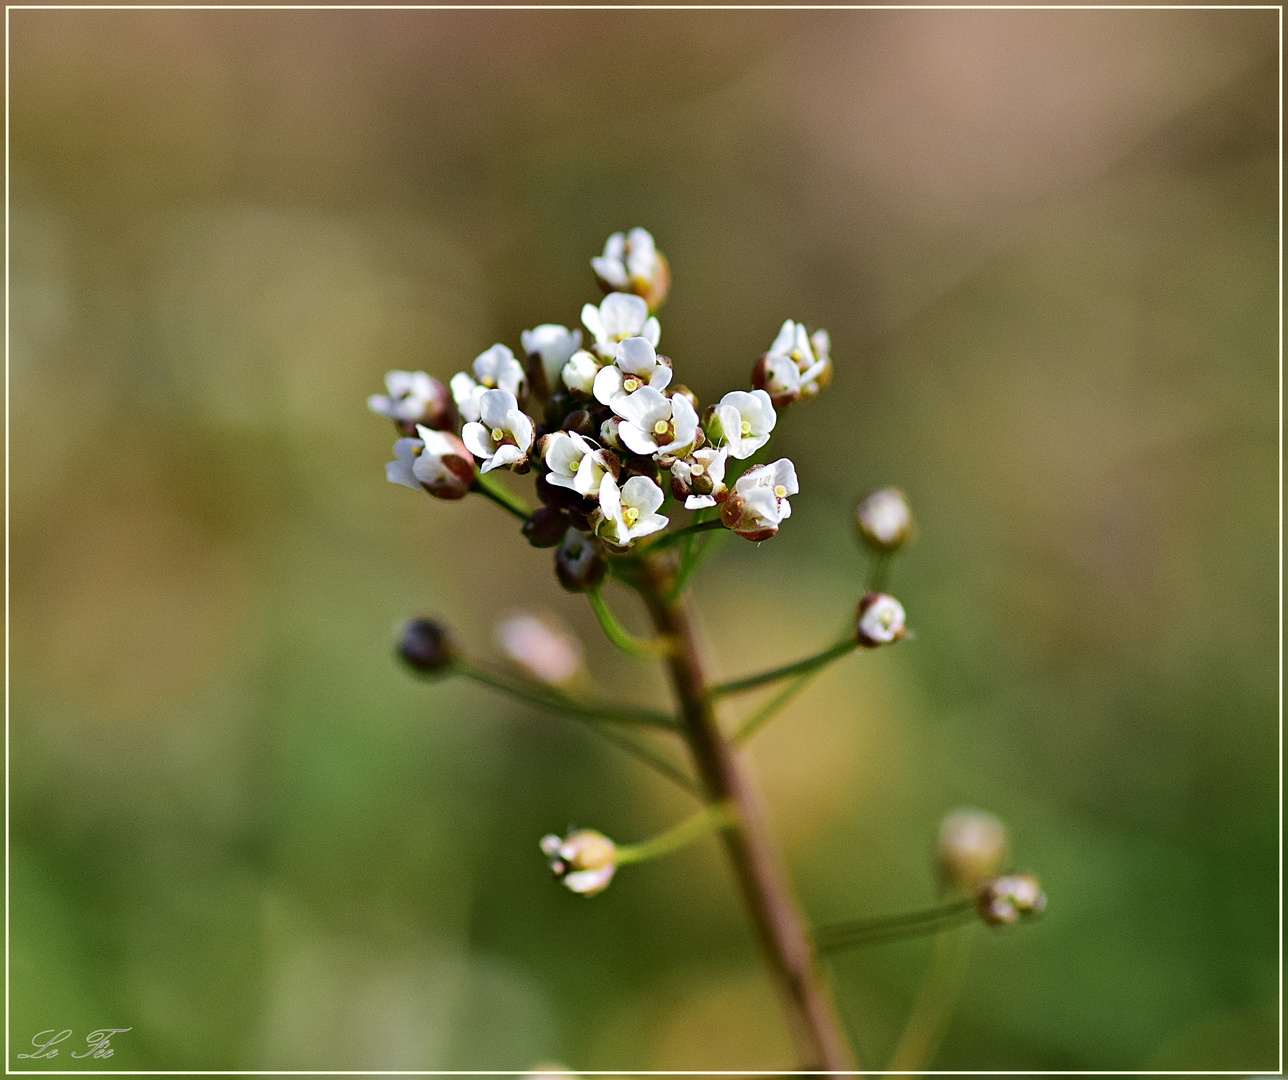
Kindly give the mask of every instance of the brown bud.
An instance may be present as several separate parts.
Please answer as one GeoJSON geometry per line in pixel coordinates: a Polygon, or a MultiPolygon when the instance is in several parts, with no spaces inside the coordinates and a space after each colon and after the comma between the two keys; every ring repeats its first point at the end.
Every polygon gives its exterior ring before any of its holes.
{"type": "Polygon", "coordinates": [[[578,434],[588,438],[594,437],[597,433],[598,427],[593,416],[588,409],[578,409],[567,415],[561,426],[564,431],[578,434]]]}
{"type": "Polygon", "coordinates": [[[531,545],[538,548],[546,548],[555,546],[563,539],[568,527],[567,517],[562,509],[550,506],[541,506],[522,525],[521,532],[531,545]]]}
{"type": "Polygon", "coordinates": [[[537,496],[545,505],[565,509],[577,506],[584,502],[583,497],[573,489],[552,484],[542,474],[536,477],[535,486],[537,496]]]}
{"type": "Polygon", "coordinates": [[[403,627],[397,647],[398,654],[408,665],[419,672],[431,674],[444,672],[452,663],[458,652],[453,636],[445,625],[433,619],[418,618],[410,621],[403,627]]]}
{"type": "Polygon", "coordinates": [[[575,529],[569,528],[554,557],[556,574],[561,585],[570,592],[587,592],[596,588],[603,580],[606,573],[606,563],[590,539],[575,529]]]}
{"type": "Polygon", "coordinates": [[[678,395],[687,399],[694,408],[695,413],[701,413],[701,408],[699,400],[696,394],[686,386],[680,384],[676,384],[667,389],[667,396],[673,397],[678,395]]]}

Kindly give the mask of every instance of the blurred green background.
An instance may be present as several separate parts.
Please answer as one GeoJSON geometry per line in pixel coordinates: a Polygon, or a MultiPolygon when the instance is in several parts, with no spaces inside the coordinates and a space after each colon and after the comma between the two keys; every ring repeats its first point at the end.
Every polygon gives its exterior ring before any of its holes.
{"type": "MultiPolygon", "coordinates": [[[[601,642],[584,606],[488,503],[438,504],[383,481],[393,431],[364,408],[387,368],[422,368],[444,379],[492,343],[546,320],[572,325],[596,291],[587,265],[611,230],[648,226],[673,266],[661,348],[705,402],[739,386],[786,317],[830,329],[837,374],[827,395],[782,417],[774,446],[797,462],[803,490],[780,537],[759,547],[731,540],[697,586],[715,667],[726,677],[813,652],[849,617],[866,569],[848,525],[853,496],[891,482],[911,494],[921,534],[892,577],[917,639],[837,665],[755,742],[756,767],[805,906],[817,921],[922,906],[935,895],[930,852],[938,819],[954,805],[982,805],[1009,822],[1016,862],[1041,874],[1051,911],[1039,925],[981,937],[938,1068],[1277,1068],[1277,13],[1273,11],[369,12],[365,11],[11,11],[11,1066],[73,1066],[16,1060],[38,1030],[128,1027],[107,1066],[123,1069],[521,1069],[550,1058],[580,1069],[779,1067],[792,1058],[718,845],[627,871],[591,902],[551,882],[536,840],[575,823],[636,841],[688,812],[683,797],[580,729],[464,684],[419,685],[394,664],[391,635],[405,616],[442,612],[476,653],[492,654],[495,621],[515,609],[554,613],[582,634],[596,679],[660,704],[663,683],[601,642]]],[[[924,940],[844,955],[832,967],[863,1060],[882,1065],[896,1040],[929,953],[924,940]]]]}

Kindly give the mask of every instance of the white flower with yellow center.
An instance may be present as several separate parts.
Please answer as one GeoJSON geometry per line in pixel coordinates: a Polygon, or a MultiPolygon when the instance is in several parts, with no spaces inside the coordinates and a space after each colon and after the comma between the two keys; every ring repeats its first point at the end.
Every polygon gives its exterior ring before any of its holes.
{"type": "Polygon", "coordinates": [[[655,348],[645,337],[630,337],[617,344],[615,362],[599,371],[594,379],[593,390],[595,399],[613,408],[617,400],[645,386],[661,391],[671,382],[672,374],[669,364],[657,355],[655,348]]]}
{"type": "Polygon", "coordinates": [[[889,595],[878,593],[869,593],[864,596],[859,604],[856,631],[859,644],[867,648],[874,648],[898,641],[906,635],[905,612],[899,601],[889,595]]]}
{"type": "Polygon", "coordinates": [[[830,339],[826,331],[820,329],[811,337],[802,324],[787,319],[768,351],[757,364],[753,372],[753,385],[767,391],[776,407],[781,408],[802,398],[816,395],[831,378],[830,339]]]}
{"type": "Polygon", "coordinates": [[[595,830],[584,829],[574,831],[564,838],[551,834],[541,838],[540,848],[549,861],[551,871],[571,892],[586,896],[595,895],[607,887],[615,873],[617,861],[617,849],[612,840],[595,830]]]}
{"type": "Polygon", "coordinates": [[[368,408],[374,413],[404,425],[424,423],[436,428],[440,419],[451,411],[445,387],[423,371],[411,372],[393,369],[385,375],[386,395],[372,395],[368,397],[368,408]]]}
{"type": "Polygon", "coordinates": [[[546,478],[549,483],[576,491],[583,496],[592,497],[598,492],[603,476],[608,472],[616,473],[617,459],[578,433],[559,431],[546,436],[543,450],[545,463],[548,470],[546,478]]]}
{"type": "Polygon", "coordinates": [[[660,325],[656,317],[649,316],[647,304],[641,297],[626,293],[611,293],[597,306],[587,303],[582,310],[582,322],[595,338],[595,350],[604,360],[611,361],[616,358],[616,345],[628,337],[644,337],[655,349],[660,339],[660,325]]]}
{"type": "Polygon", "coordinates": [[[728,452],[727,446],[719,448],[705,447],[695,451],[686,459],[676,461],[672,466],[672,493],[678,499],[683,497],[685,509],[694,510],[715,506],[724,499],[728,491],[724,481],[728,452]]]}
{"type": "Polygon", "coordinates": [[[666,259],[656,249],[654,238],[646,229],[636,227],[628,233],[615,232],[608,239],[602,256],[592,258],[591,263],[594,272],[605,290],[635,293],[645,299],[649,309],[656,309],[664,300],[670,284],[670,271],[666,259]]]}
{"type": "Polygon", "coordinates": [[[521,345],[526,355],[539,361],[544,380],[542,395],[547,395],[558,387],[562,369],[581,345],[581,330],[569,330],[565,326],[554,324],[542,324],[530,330],[524,330],[521,335],[521,345]]]}
{"type": "Polygon", "coordinates": [[[462,431],[462,440],[474,456],[482,460],[481,471],[487,472],[500,467],[516,468],[527,465],[527,454],[533,443],[534,427],[532,420],[518,408],[514,394],[504,389],[485,390],[480,399],[480,422],[466,423],[462,431]]]}
{"type": "Polygon", "coordinates": [[[497,343],[474,359],[472,364],[473,378],[465,372],[456,373],[450,381],[450,387],[462,420],[466,422],[477,422],[480,418],[480,402],[483,394],[492,389],[503,389],[516,398],[523,396],[526,380],[523,367],[507,346],[497,343]]]}
{"type": "Polygon", "coordinates": [[[420,438],[401,438],[394,445],[395,460],[387,463],[386,470],[387,481],[416,489],[422,489],[437,497],[445,499],[458,499],[464,497],[473,481],[475,466],[470,452],[459,438],[452,434],[420,426],[418,430],[420,438]]]}
{"type": "Polygon", "coordinates": [[[632,452],[641,456],[682,457],[693,447],[697,436],[698,416],[689,400],[681,394],[669,398],[654,388],[646,386],[615,399],[614,409],[623,420],[617,430],[617,438],[632,452]]]}
{"type": "Polygon", "coordinates": [[[599,488],[599,509],[590,515],[597,535],[610,544],[620,548],[627,547],[637,539],[665,528],[668,523],[668,517],[655,513],[665,499],[662,490],[652,479],[640,476],[632,476],[620,489],[611,473],[605,473],[599,488]]]}
{"type": "Polygon", "coordinates": [[[768,392],[758,389],[751,392],[737,391],[727,393],[712,410],[708,433],[716,443],[722,441],[728,447],[729,455],[737,460],[746,459],[767,443],[776,422],[776,414],[768,392]]]}
{"type": "Polygon", "coordinates": [[[728,497],[721,506],[721,519],[728,528],[749,540],[758,541],[769,538],[777,532],[781,522],[790,516],[791,510],[788,497],[797,493],[799,487],[793,464],[785,458],[767,465],[753,466],[736,481],[728,497]]]}

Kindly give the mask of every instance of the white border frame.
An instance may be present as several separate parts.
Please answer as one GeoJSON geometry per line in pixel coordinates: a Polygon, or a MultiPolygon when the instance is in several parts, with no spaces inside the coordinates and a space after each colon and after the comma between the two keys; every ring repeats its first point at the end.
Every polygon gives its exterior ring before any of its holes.
{"type": "MultiPolygon", "coordinates": [[[[7,4],[5,8],[5,234],[4,537],[5,594],[4,598],[5,868],[4,893],[4,1029],[5,1075],[265,1076],[525,1076],[527,1071],[467,1070],[200,1070],[14,1069],[10,1067],[10,889],[9,860],[10,786],[10,496],[10,123],[10,12],[16,10],[107,10],[284,11],[307,10],[342,11],[436,10],[453,11],[683,11],[744,10],[767,11],[826,10],[1263,10],[1278,11],[1279,168],[1278,177],[1278,515],[1278,771],[1279,1057],[1277,1074],[1284,1074],[1283,785],[1284,618],[1283,565],[1283,177],[1284,107],[1283,102],[1284,4],[623,4],[380,4],[7,4]]],[[[940,1070],[898,1071],[868,1070],[874,1076],[1251,1076],[1250,1070],[940,1070]]],[[[740,1070],[614,1070],[578,1072],[582,1076],[713,1076],[856,1075],[824,1071],[740,1070]]]]}

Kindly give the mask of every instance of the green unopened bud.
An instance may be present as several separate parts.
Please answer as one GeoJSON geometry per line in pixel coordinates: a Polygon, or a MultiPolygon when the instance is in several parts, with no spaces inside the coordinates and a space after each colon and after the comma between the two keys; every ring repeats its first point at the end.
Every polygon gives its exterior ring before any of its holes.
{"type": "Polygon", "coordinates": [[[855,523],[860,538],[877,552],[888,552],[896,550],[910,540],[915,530],[909,504],[903,493],[891,486],[873,492],[858,503],[855,513],[855,523]]]}
{"type": "Polygon", "coordinates": [[[433,674],[445,672],[459,653],[450,630],[439,621],[423,618],[410,620],[403,628],[397,647],[398,654],[408,665],[419,672],[433,674]]]}
{"type": "Polygon", "coordinates": [[[981,918],[992,926],[1007,925],[1041,914],[1046,909],[1046,898],[1034,876],[1026,873],[1015,873],[996,878],[981,885],[976,896],[977,909],[981,918]]]}
{"type": "Polygon", "coordinates": [[[1007,856],[1007,837],[1005,828],[998,818],[984,811],[966,808],[954,811],[943,819],[938,833],[937,860],[940,879],[944,885],[972,891],[997,872],[1007,856]]]}

